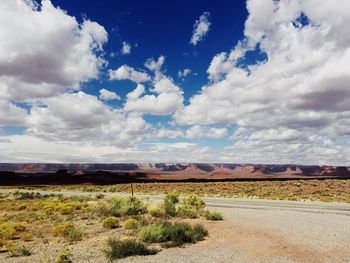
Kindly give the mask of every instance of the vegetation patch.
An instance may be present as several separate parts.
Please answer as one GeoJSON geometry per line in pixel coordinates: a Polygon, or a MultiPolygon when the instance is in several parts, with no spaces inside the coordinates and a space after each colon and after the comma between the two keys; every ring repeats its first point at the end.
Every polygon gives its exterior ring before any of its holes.
{"type": "Polygon", "coordinates": [[[132,230],[137,229],[139,227],[139,223],[136,219],[132,218],[129,219],[125,221],[124,220],[123,226],[125,229],[132,230]]]}
{"type": "Polygon", "coordinates": [[[54,227],[54,235],[64,237],[67,241],[72,242],[78,241],[82,240],[83,233],[82,232],[78,227],[71,223],[67,224],[62,223],[64,224],[59,224],[54,227]]]}
{"type": "Polygon", "coordinates": [[[222,213],[216,211],[212,212],[208,210],[205,210],[203,214],[206,219],[208,220],[215,221],[223,220],[223,216],[222,213]]]}
{"type": "MultiPolygon", "coordinates": [[[[207,233],[204,227],[180,222],[181,218],[197,218],[205,215],[203,209],[205,204],[202,198],[192,195],[181,199],[178,193],[171,192],[166,195],[162,203],[148,209],[149,204],[136,197],[126,197],[104,198],[95,195],[91,197],[73,196],[67,197],[59,195],[45,195],[28,192],[17,192],[13,194],[0,194],[0,251],[9,253],[0,253],[0,262],[5,261],[8,256],[16,257],[23,256],[29,256],[28,261],[38,261],[38,255],[31,256],[40,244],[40,249],[48,250],[53,249],[54,257],[48,260],[61,263],[72,262],[71,251],[65,248],[57,252],[57,245],[63,242],[69,242],[69,246],[77,246],[72,253],[78,249],[80,245],[77,241],[87,239],[94,244],[95,240],[102,240],[114,233],[115,238],[107,242],[104,252],[106,256],[110,260],[133,255],[148,255],[158,252],[148,244],[157,243],[163,247],[176,246],[186,243],[194,243],[204,238],[207,233]],[[111,232],[113,228],[124,226],[120,231],[111,232]]],[[[93,249],[99,249],[96,245],[93,249]]]]}
{"type": "Polygon", "coordinates": [[[103,249],[103,252],[106,258],[111,261],[122,258],[131,256],[140,255],[151,255],[155,254],[159,251],[157,250],[152,248],[148,248],[146,244],[136,240],[137,239],[129,239],[121,240],[117,238],[109,238],[107,242],[107,245],[105,249],[103,249]]]}
{"type": "Polygon", "coordinates": [[[29,256],[31,255],[31,253],[30,249],[23,245],[18,245],[15,243],[9,243],[7,246],[9,256],[12,257],[29,256]]]}
{"type": "Polygon", "coordinates": [[[184,243],[195,243],[201,240],[208,235],[208,231],[201,225],[197,224],[193,226],[187,223],[176,223],[172,224],[171,222],[167,221],[158,221],[148,226],[143,228],[139,233],[139,238],[143,241],[149,243],[159,243],[168,241],[175,245],[181,245],[184,243]]]}
{"type": "Polygon", "coordinates": [[[72,261],[70,260],[71,254],[70,250],[66,248],[64,248],[64,249],[58,252],[56,259],[56,263],[71,263],[72,261]]]}
{"type": "Polygon", "coordinates": [[[113,216],[110,216],[106,218],[102,221],[102,224],[104,228],[113,229],[119,227],[119,219],[113,216]]]}

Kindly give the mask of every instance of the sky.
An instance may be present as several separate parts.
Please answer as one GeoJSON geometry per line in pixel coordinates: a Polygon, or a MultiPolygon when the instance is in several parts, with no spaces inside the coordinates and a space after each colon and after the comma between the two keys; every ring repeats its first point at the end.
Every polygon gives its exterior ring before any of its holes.
{"type": "Polygon", "coordinates": [[[343,165],[350,165],[350,30],[350,2],[346,0],[245,0],[191,1],[118,1],[8,0],[0,2],[0,162],[84,162],[103,163],[126,162],[204,162],[227,163],[343,165]]]}

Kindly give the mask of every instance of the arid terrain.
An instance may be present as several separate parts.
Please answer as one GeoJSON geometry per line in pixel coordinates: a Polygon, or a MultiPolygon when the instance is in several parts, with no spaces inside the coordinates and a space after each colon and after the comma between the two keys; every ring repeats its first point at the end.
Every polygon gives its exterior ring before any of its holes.
{"type": "MultiPolygon", "coordinates": [[[[132,188],[135,193],[142,194],[164,194],[173,191],[177,191],[184,194],[196,194],[202,196],[215,196],[241,198],[266,199],[285,200],[305,200],[331,202],[346,202],[350,203],[350,180],[334,179],[314,180],[294,180],[272,181],[258,181],[214,182],[179,182],[133,183],[132,188]]],[[[123,184],[105,185],[93,185],[89,184],[83,185],[79,184],[71,185],[22,185],[2,186],[1,189],[24,189],[36,191],[40,191],[69,192],[73,191],[78,192],[84,192],[123,193],[131,193],[131,183],[123,184]]]]}
{"type": "Polygon", "coordinates": [[[113,165],[2,164],[0,195],[0,262],[55,262],[59,263],[76,262],[174,262],[242,262],[246,263],[265,262],[350,262],[350,220],[350,190],[349,169],[345,167],[232,165],[205,164],[171,165],[160,164],[154,165],[119,164],[113,165]]]}
{"type": "MultiPolygon", "coordinates": [[[[200,223],[208,230],[208,235],[204,240],[197,243],[178,246],[167,248],[158,243],[150,246],[161,250],[156,255],[138,256],[133,256],[117,260],[117,262],[172,262],[176,263],[185,262],[240,262],[244,263],[253,262],[313,262],[350,262],[350,227],[348,218],[350,214],[350,205],[334,203],[257,200],[209,197],[204,199],[210,211],[217,210],[223,213],[224,220],[215,222],[204,218],[190,219],[173,217],[170,222],[186,222],[192,225],[200,223]]],[[[49,194],[46,198],[38,193],[34,199],[27,199],[31,194],[25,190],[17,191],[6,189],[2,192],[2,200],[1,205],[2,217],[7,217],[7,224],[15,223],[20,219],[24,227],[14,239],[8,242],[23,245],[30,251],[31,255],[25,256],[9,257],[8,252],[0,253],[0,262],[57,262],[58,256],[66,253],[73,262],[108,262],[103,251],[109,236],[118,236],[128,239],[141,230],[127,230],[125,221],[129,220],[124,216],[120,218],[120,226],[112,229],[104,228],[102,219],[96,212],[95,203],[104,202],[112,197],[121,196],[116,193],[106,193],[105,197],[100,196],[98,200],[95,192],[57,192],[54,196],[52,192],[43,192],[49,194]],[[34,207],[40,208],[40,204],[53,202],[58,199],[62,204],[49,216],[34,219],[30,210],[34,207]],[[71,236],[72,240],[58,233],[57,225],[61,225],[73,221],[80,233],[71,236]],[[69,205],[82,205],[83,209],[65,210],[69,205]],[[11,192],[15,197],[4,196],[11,192]],[[10,206],[13,201],[16,197],[16,205],[10,206]],[[24,235],[29,231],[33,236],[24,235]]],[[[163,196],[159,195],[138,196],[147,202],[155,204],[163,202],[163,196]]],[[[46,207],[47,212],[39,209],[34,213],[38,216],[45,215],[51,210],[46,207]]],[[[152,220],[153,216],[146,215],[147,220],[152,220]]]]}

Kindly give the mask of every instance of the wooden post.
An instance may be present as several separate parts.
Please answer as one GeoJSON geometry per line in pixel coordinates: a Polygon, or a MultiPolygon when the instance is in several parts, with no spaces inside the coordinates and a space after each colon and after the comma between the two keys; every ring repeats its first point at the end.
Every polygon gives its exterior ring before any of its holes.
{"type": "Polygon", "coordinates": [[[131,183],[131,192],[132,196],[134,196],[133,185],[132,181],[131,183]]]}

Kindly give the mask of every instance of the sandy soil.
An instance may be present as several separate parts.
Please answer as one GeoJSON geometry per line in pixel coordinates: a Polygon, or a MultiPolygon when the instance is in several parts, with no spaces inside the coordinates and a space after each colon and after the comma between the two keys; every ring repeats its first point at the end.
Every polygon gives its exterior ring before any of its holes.
{"type": "MultiPolygon", "coordinates": [[[[226,220],[219,222],[202,221],[209,230],[209,236],[203,241],[193,245],[187,245],[181,248],[164,249],[156,255],[143,257],[131,257],[116,261],[121,263],[156,262],[188,263],[193,262],[209,263],[240,262],[248,263],[263,262],[303,262],[308,263],[337,262],[350,262],[350,205],[345,204],[337,208],[331,204],[312,203],[312,209],[305,206],[305,202],[264,201],[242,200],[242,204],[233,206],[211,204],[210,208],[214,210],[221,210],[224,214],[226,220]],[[334,209],[345,210],[344,214],[337,214],[334,209]],[[304,209],[297,210],[298,205],[304,209]],[[252,202],[251,206],[246,204],[252,202]],[[283,208],[281,204],[285,204],[283,208]]],[[[107,262],[101,251],[107,235],[94,235],[74,245],[71,245],[73,262],[99,263],[107,262]]],[[[57,251],[63,247],[64,243],[58,244],[44,245],[38,247],[29,258],[8,258],[0,257],[0,262],[54,262],[57,251]]],[[[225,203],[229,203],[229,199],[224,199],[225,203]]]]}

